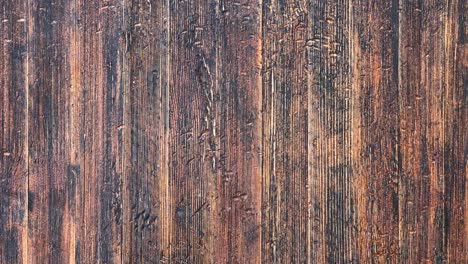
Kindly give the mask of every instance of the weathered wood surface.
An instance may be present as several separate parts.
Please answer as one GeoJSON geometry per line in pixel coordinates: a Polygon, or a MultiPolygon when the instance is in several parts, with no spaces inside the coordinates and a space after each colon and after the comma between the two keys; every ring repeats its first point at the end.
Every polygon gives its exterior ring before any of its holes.
{"type": "Polygon", "coordinates": [[[439,1],[290,0],[229,1],[219,0],[72,0],[0,0],[0,263],[15,263],[468,263],[468,108],[467,2],[461,0],[439,1]]]}

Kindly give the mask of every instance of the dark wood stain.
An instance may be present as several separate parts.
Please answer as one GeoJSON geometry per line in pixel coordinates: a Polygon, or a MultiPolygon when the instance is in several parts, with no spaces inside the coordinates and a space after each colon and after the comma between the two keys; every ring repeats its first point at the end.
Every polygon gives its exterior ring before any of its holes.
{"type": "Polygon", "coordinates": [[[467,155],[468,108],[467,3],[459,0],[439,1],[289,0],[232,1],[220,0],[73,0],[2,0],[0,8],[0,263],[15,263],[468,263],[468,170],[467,155]]]}

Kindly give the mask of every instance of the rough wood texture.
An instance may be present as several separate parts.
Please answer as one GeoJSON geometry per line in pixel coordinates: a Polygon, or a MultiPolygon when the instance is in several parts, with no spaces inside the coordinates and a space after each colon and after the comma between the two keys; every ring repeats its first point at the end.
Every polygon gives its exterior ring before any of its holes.
{"type": "Polygon", "coordinates": [[[468,263],[468,85],[467,2],[459,0],[441,1],[290,0],[227,1],[223,0],[0,0],[0,263],[417,263],[468,263]]]}

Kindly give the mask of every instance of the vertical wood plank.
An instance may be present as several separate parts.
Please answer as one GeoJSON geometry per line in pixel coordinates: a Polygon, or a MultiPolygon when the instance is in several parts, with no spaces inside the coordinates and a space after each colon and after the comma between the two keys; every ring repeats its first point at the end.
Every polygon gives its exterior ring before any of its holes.
{"type": "Polygon", "coordinates": [[[444,158],[442,162],[444,182],[444,198],[445,202],[443,244],[445,249],[447,263],[459,263],[468,262],[468,177],[468,166],[466,153],[468,149],[467,141],[468,121],[468,91],[467,87],[468,73],[468,41],[467,37],[468,29],[467,21],[468,9],[467,3],[463,1],[446,1],[444,8],[446,12],[443,23],[443,38],[444,48],[443,57],[439,63],[443,65],[442,80],[444,90],[442,95],[443,139],[442,145],[444,158]]]}
{"type": "MultiPolygon", "coordinates": [[[[443,140],[445,136],[444,99],[445,88],[448,84],[444,84],[446,71],[445,59],[450,59],[445,55],[446,44],[446,30],[447,16],[449,11],[446,3],[442,1],[426,1],[422,7],[422,22],[424,26],[421,32],[421,91],[416,91],[416,109],[422,112],[426,111],[428,117],[418,116],[419,121],[423,123],[424,128],[421,132],[426,134],[421,136],[421,158],[422,178],[428,178],[428,190],[425,194],[427,203],[423,202],[423,214],[427,213],[427,229],[421,228],[419,232],[427,232],[427,251],[425,259],[434,262],[442,262],[447,260],[446,248],[444,240],[446,223],[444,203],[445,189],[444,163],[445,157],[443,140]]],[[[457,37],[452,34],[452,38],[457,37]]]]}
{"type": "Polygon", "coordinates": [[[68,242],[65,237],[67,232],[65,225],[67,218],[66,211],[67,207],[68,175],[69,168],[68,164],[69,150],[67,146],[67,123],[69,100],[69,60],[68,56],[69,32],[68,5],[63,1],[29,1],[28,46],[28,134],[29,178],[28,211],[28,259],[30,263],[66,262],[69,258],[68,242]]]}
{"type": "Polygon", "coordinates": [[[216,6],[214,1],[170,1],[169,10],[170,53],[169,78],[170,113],[169,120],[169,179],[171,199],[171,209],[166,217],[170,217],[172,223],[171,246],[169,259],[173,262],[207,263],[213,254],[212,245],[216,239],[209,240],[213,231],[216,227],[216,223],[209,220],[217,215],[212,214],[209,209],[213,203],[212,190],[217,174],[218,159],[216,153],[218,147],[215,141],[217,137],[215,97],[216,63],[215,58],[214,31],[216,23],[216,6]]]}
{"type": "Polygon", "coordinates": [[[457,49],[459,33],[454,29],[459,26],[455,21],[459,19],[457,1],[429,1],[419,2],[401,1],[400,30],[400,76],[399,80],[401,152],[400,209],[400,253],[402,258],[410,262],[422,262],[426,261],[441,262],[450,260],[446,252],[454,247],[459,249],[457,253],[451,256],[452,261],[464,259],[458,254],[467,250],[457,238],[449,248],[447,237],[451,232],[451,224],[455,224],[460,230],[465,220],[463,214],[452,207],[454,201],[463,204],[465,190],[460,192],[460,186],[466,181],[459,157],[462,146],[458,145],[463,140],[458,135],[461,110],[455,95],[461,96],[461,91],[456,80],[462,76],[455,65],[457,58],[457,49]],[[459,220],[453,223],[453,217],[459,220]],[[452,182],[457,182],[457,188],[452,182]]]}
{"type": "Polygon", "coordinates": [[[77,254],[77,262],[84,263],[122,263],[122,251],[123,207],[122,200],[124,184],[124,148],[123,144],[124,88],[122,80],[122,71],[125,37],[123,27],[123,2],[116,0],[109,1],[83,1],[81,5],[82,11],[80,19],[83,33],[82,40],[82,63],[80,69],[82,73],[81,83],[83,92],[83,123],[82,146],[84,150],[83,159],[83,187],[81,191],[83,202],[83,223],[80,231],[82,235],[77,254]]]}
{"type": "Polygon", "coordinates": [[[307,36],[307,23],[309,7],[305,1],[263,1],[263,20],[262,18],[263,58],[263,115],[262,119],[263,135],[263,148],[262,219],[263,225],[262,236],[262,260],[266,263],[306,263],[308,259],[308,213],[309,201],[308,190],[308,82],[306,48],[307,36]]]}
{"type": "Polygon", "coordinates": [[[94,1],[84,2],[81,3],[82,12],[80,18],[80,31],[82,31],[81,42],[78,44],[82,51],[80,57],[81,61],[79,70],[82,73],[80,81],[82,97],[82,105],[83,109],[81,143],[83,151],[82,158],[82,179],[83,183],[79,191],[82,195],[81,200],[83,205],[82,214],[82,222],[80,226],[76,257],[77,262],[96,262],[98,259],[97,250],[97,246],[94,241],[98,236],[100,214],[97,212],[99,204],[95,205],[98,200],[98,196],[99,188],[95,162],[99,161],[101,163],[100,155],[96,153],[99,142],[98,137],[94,135],[99,131],[93,132],[94,127],[97,127],[97,116],[96,112],[99,107],[97,100],[97,92],[101,89],[97,83],[99,78],[97,72],[101,55],[97,49],[98,45],[97,37],[98,27],[98,22],[94,20],[95,14],[100,7],[94,1]]]}
{"type": "Polygon", "coordinates": [[[353,172],[356,179],[355,183],[357,211],[358,235],[354,243],[358,246],[359,260],[365,263],[376,262],[381,263],[386,262],[397,263],[399,251],[399,205],[398,201],[399,161],[399,116],[398,93],[398,1],[375,2],[361,1],[354,1],[352,16],[353,24],[352,39],[353,103],[352,128],[353,138],[353,172]]]}
{"type": "Polygon", "coordinates": [[[354,179],[351,158],[351,78],[350,51],[351,11],[352,3],[348,1],[319,1],[311,1],[309,19],[309,35],[306,45],[308,49],[309,85],[309,127],[308,131],[309,141],[309,166],[311,202],[311,263],[322,263],[326,262],[344,263],[357,261],[356,248],[356,234],[355,201],[353,183],[354,179]]]}
{"type": "Polygon", "coordinates": [[[84,167],[84,150],[82,142],[83,134],[83,118],[84,113],[83,100],[83,91],[81,83],[82,42],[81,19],[82,12],[80,0],[66,2],[65,8],[65,15],[67,38],[65,43],[66,47],[67,82],[68,96],[66,106],[67,109],[65,119],[62,121],[66,123],[65,134],[65,139],[68,158],[65,193],[66,197],[66,201],[63,226],[64,232],[63,236],[65,248],[69,257],[63,261],[70,263],[75,263],[79,261],[78,255],[82,238],[81,228],[83,223],[83,201],[84,193],[82,192],[84,177],[83,171],[84,167]]]}
{"type": "Polygon", "coordinates": [[[27,248],[23,246],[27,243],[27,219],[28,215],[27,206],[28,178],[27,125],[25,120],[27,116],[27,19],[26,1],[1,1],[0,6],[0,38],[1,42],[0,51],[0,94],[1,98],[0,109],[0,229],[0,263],[19,263],[27,261],[27,248]]]}
{"type": "Polygon", "coordinates": [[[220,145],[220,159],[219,164],[223,181],[219,197],[219,204],[222,209],[221,217],[226,220],[219,224],[223,231],[220,239],[226,246],[218,249],[223,251],[227,262],[234,263],[260,263],[262,259],[261,254],[262,235],[261,228],[262,168],[262,91],[261,87],[262,41],[262,18],[261,1],[240,1],[236,3],[227,1],[219,1],[219,24],[216,38],[218,50],[217,65],[219,91],[220,95],[219,109],[220,117],[219,123],[220,145]]]}
{"type": "Polygon", "coordinates": [[[421,88],[421,37],[422,25],[421,2],[400,1],[400,6],[402,10],[400,16],[400,63],[399,76],[400,124],[402,169],[399,189],[400,195],[400,211],[402,216],[400,220],[400,253],[402,258],[410,262],[420,262],[427,257],[427,240],[423,236],[427,235],[427,228],[422,225],[427,224],[427,211],[422,211],[423,207],[429,205],[423,200],[427,191],[429,175],[427,164],[427,152],[422,153],[427,149],[422,123],[417,121],[419,116],[425,116],[425,103],[427,96],[421,88]],[[420,100],[416,102],[416,94],[420,100]]]}
{"type": "Polygon", "coordinates": [[[130,145],[128,150],[130,154],[128,164],[129,168],[127,186],[129,193],[129,197],[125,196],[126,202],[125,213],[129,215],[127,219],[131,224],[124,236],[124,247],[129,258],[123,260],[127,263],[163,263],[168,256],[163,252],[169,243],[163,241],[163,229],[169,228],[167,222],[171,217],[163,208],[165,195],[161,187],[166,185],[164,179],[168,177],[164,157],[167,144],[166,134],[168,129],[168,106],[167,101],[168,89],[167,70],[168,66],[167,11],[167,1],[130,1],[127,7],[126,18],[127,36],[126,55],[127,67],[124,74],[128,74],[129,98],[129,110],[128,127],[130,145]]]}

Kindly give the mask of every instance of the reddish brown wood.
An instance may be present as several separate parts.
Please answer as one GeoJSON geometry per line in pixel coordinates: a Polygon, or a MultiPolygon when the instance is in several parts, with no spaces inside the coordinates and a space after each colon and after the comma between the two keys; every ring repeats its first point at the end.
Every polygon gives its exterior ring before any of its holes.
{"type": "Polygon", "coordinates": [[[384,263],[466,263],[468,254],[467,75],[466,2],[458,1],[275,0],[243,1],[187,0],[178,1],[131,0],[0,0],[0,263],[384,263]]]}

